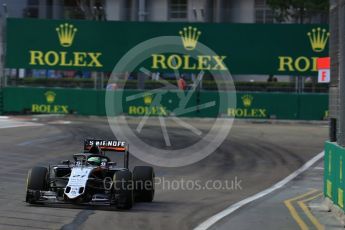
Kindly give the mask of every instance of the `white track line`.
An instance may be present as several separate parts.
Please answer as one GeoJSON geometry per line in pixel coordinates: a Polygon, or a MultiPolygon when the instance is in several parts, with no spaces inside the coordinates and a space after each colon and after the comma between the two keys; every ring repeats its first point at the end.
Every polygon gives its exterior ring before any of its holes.
{"type": "Polygon", "coordinates": [[[30,127],[39,126],[43,126],[43,124],[27,123],[29,124],[16,124],[4,126],[0,126],[0,129],[17,128],[24,127],[30,127]]]}
{"type": "Polygon", "coordinates": [[[271,187],[260,192],[241,201],[230,206],[224,210],[207,219],[207,220],[198,225],[194,230],[205,230],[209,228],[217,222],[223,218],[231,214],[240,208],[273,192],[276,190],[281,188],[288,183],[294,179],[299,175],[304,172],[308,169],[314,164],[321,159],[324,155],[324,151],[323,151],[307,162],[300,168],[282,180],[271,187]]]}
{"type": "Polygon", "coordinates": [[[0,116],[0,129],[16,128],[25,127],[42,126],[43,124],[31,122],[23,121],[18,120],[10,118],[1,118],[0,116]]]}

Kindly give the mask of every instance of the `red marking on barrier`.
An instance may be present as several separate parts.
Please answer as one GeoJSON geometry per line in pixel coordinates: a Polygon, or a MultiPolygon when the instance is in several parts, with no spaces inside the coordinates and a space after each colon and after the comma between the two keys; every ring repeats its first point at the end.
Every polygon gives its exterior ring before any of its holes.
{"type": "Polygon", "coordinates": [[[322,71],[322,81],[325,81],[326,79],[326,71],[322,71]]]}
{"type": "Polygon", "coordinates": [[[330,57],[324,57],[322,58],[317,58],[317,69],[330,69],[330,57]]]}

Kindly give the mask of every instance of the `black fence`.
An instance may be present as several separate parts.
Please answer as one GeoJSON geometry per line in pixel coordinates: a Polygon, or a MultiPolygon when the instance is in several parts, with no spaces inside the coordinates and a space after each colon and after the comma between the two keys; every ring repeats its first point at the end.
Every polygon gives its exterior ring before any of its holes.
{"type": "MultiPolygon", "coordinates": [[[[283,92],[328,93],[329,85],[327,84],[321,84],[310,82],[304,83],[304,85],[298,90],[295,82],[234,82],[234,85],[237,91],[269,92],[283,92]]],[[[101,88],[105,89],[109,86],[106,79],[102,82],[97,84],[97,83],[93,78],[88,79],[66,78],[57,79],[37,78],[19,78],[15,79],[8,79],[8,85],[11,86],[46,87],[79,88],[101,88]]],[[[146,80],[144,85],[145,89],[156,89],[166,87],[168,82],[172,90],[177,84],[176,80],[165,80],[164,82],[159,80],[146,80]]],[[[209,91],[219,90],[223,90],[226,88],[232,88],[225,86],[230,86],[230,82],[226,82],[224,81],[217,84],[215,81],[208,80],[204,80],[201,85],[201,89],[209,91]]],[[[120,88],[131,89],[138,89],[138,80],[124,80],[118,82],[112,89],[120,88]]],[[[191,81],[187,81],[187,86],[192,87],[193,83],[191,81]]]]}

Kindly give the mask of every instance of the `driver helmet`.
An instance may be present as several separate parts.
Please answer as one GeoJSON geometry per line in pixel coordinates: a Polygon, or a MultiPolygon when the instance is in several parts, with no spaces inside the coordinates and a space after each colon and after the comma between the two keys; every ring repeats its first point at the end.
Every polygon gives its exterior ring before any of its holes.
{"type": "Polygon", "coordinates": [[[99,157],[92,157],[88,158],[87,162],[92,165],[99,166],[101,165],[101,158],[99,157]]]}
{"type": "Polygon", "coordinates": [[[95,145],[94,145],[90,148],[89,153],[96,154],[101,154],[102,152],[101,148],[99,146],[95,145]]]}

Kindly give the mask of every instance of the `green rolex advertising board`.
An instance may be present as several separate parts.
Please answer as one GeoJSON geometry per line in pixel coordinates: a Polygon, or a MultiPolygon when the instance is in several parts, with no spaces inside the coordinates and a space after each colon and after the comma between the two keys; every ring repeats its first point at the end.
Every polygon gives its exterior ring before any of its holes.
{"type": "MultiPolygon", "coordinates": [[[[115,109],[115,115],[144,116],[148,115],[153,116],[210,117],[252,118],[259,119],[266,119],[271,118],[275,119],[304,120],[323,120],[327,118],[328,108],[328,94],[306,94],[284,93],[236,93],[237,103],[237,107],[234,108],[226,104],[220,105],[220,98],[228,97],[233,92],[209,92],[205,91],[191,95],[191,97],[185,108],[198,108],[184,113],[179,113],[179,108],[181,100],[180,91],[167,91],[162,97],[160,104],[154,105],[155,94],[149,91],[131,90],[123,91],[110,91],[118,98],[122,95],[125,99],[122,103],[122,109],[115,109]],[[202,107],[206,104],[210,104],[210,107],[202,107]]],[[[104,90],[56,88],[7,87],[2,90],[3,96],[3,112],[8,113],[59,114],[69,114],[106,116],[106,109],[104,100],[106,92],[104,90]]]]}
{"type": "Polygon", "coordinates": [[[9,18],[7,22],[7,47],[6,66],[10,68],[61,69],[85,69],[111,72],[118,61],[131,49],[140,43],[159,36],[177,36],[181,42],[180,49],[186,51],[183,55],[177,49],[176,53],[152,52],[143,65],[152,72],[172,72],[177,70],[181,72],[196,72],[212,70],[223,71],[229,70],[231,74],[264,74],[287,75],[316,75],[316,57],[328,56],[328,48],[329,34],[327,25],[271,24],[243,24],[177,23],[155,22],[108,22],[72,20],[67,21],[59,20],[15,19],[9,18]],[[197,50],[200,42],[212,50],[218,55],[204,54],[196,57],[188,54],[197,50]]]}

